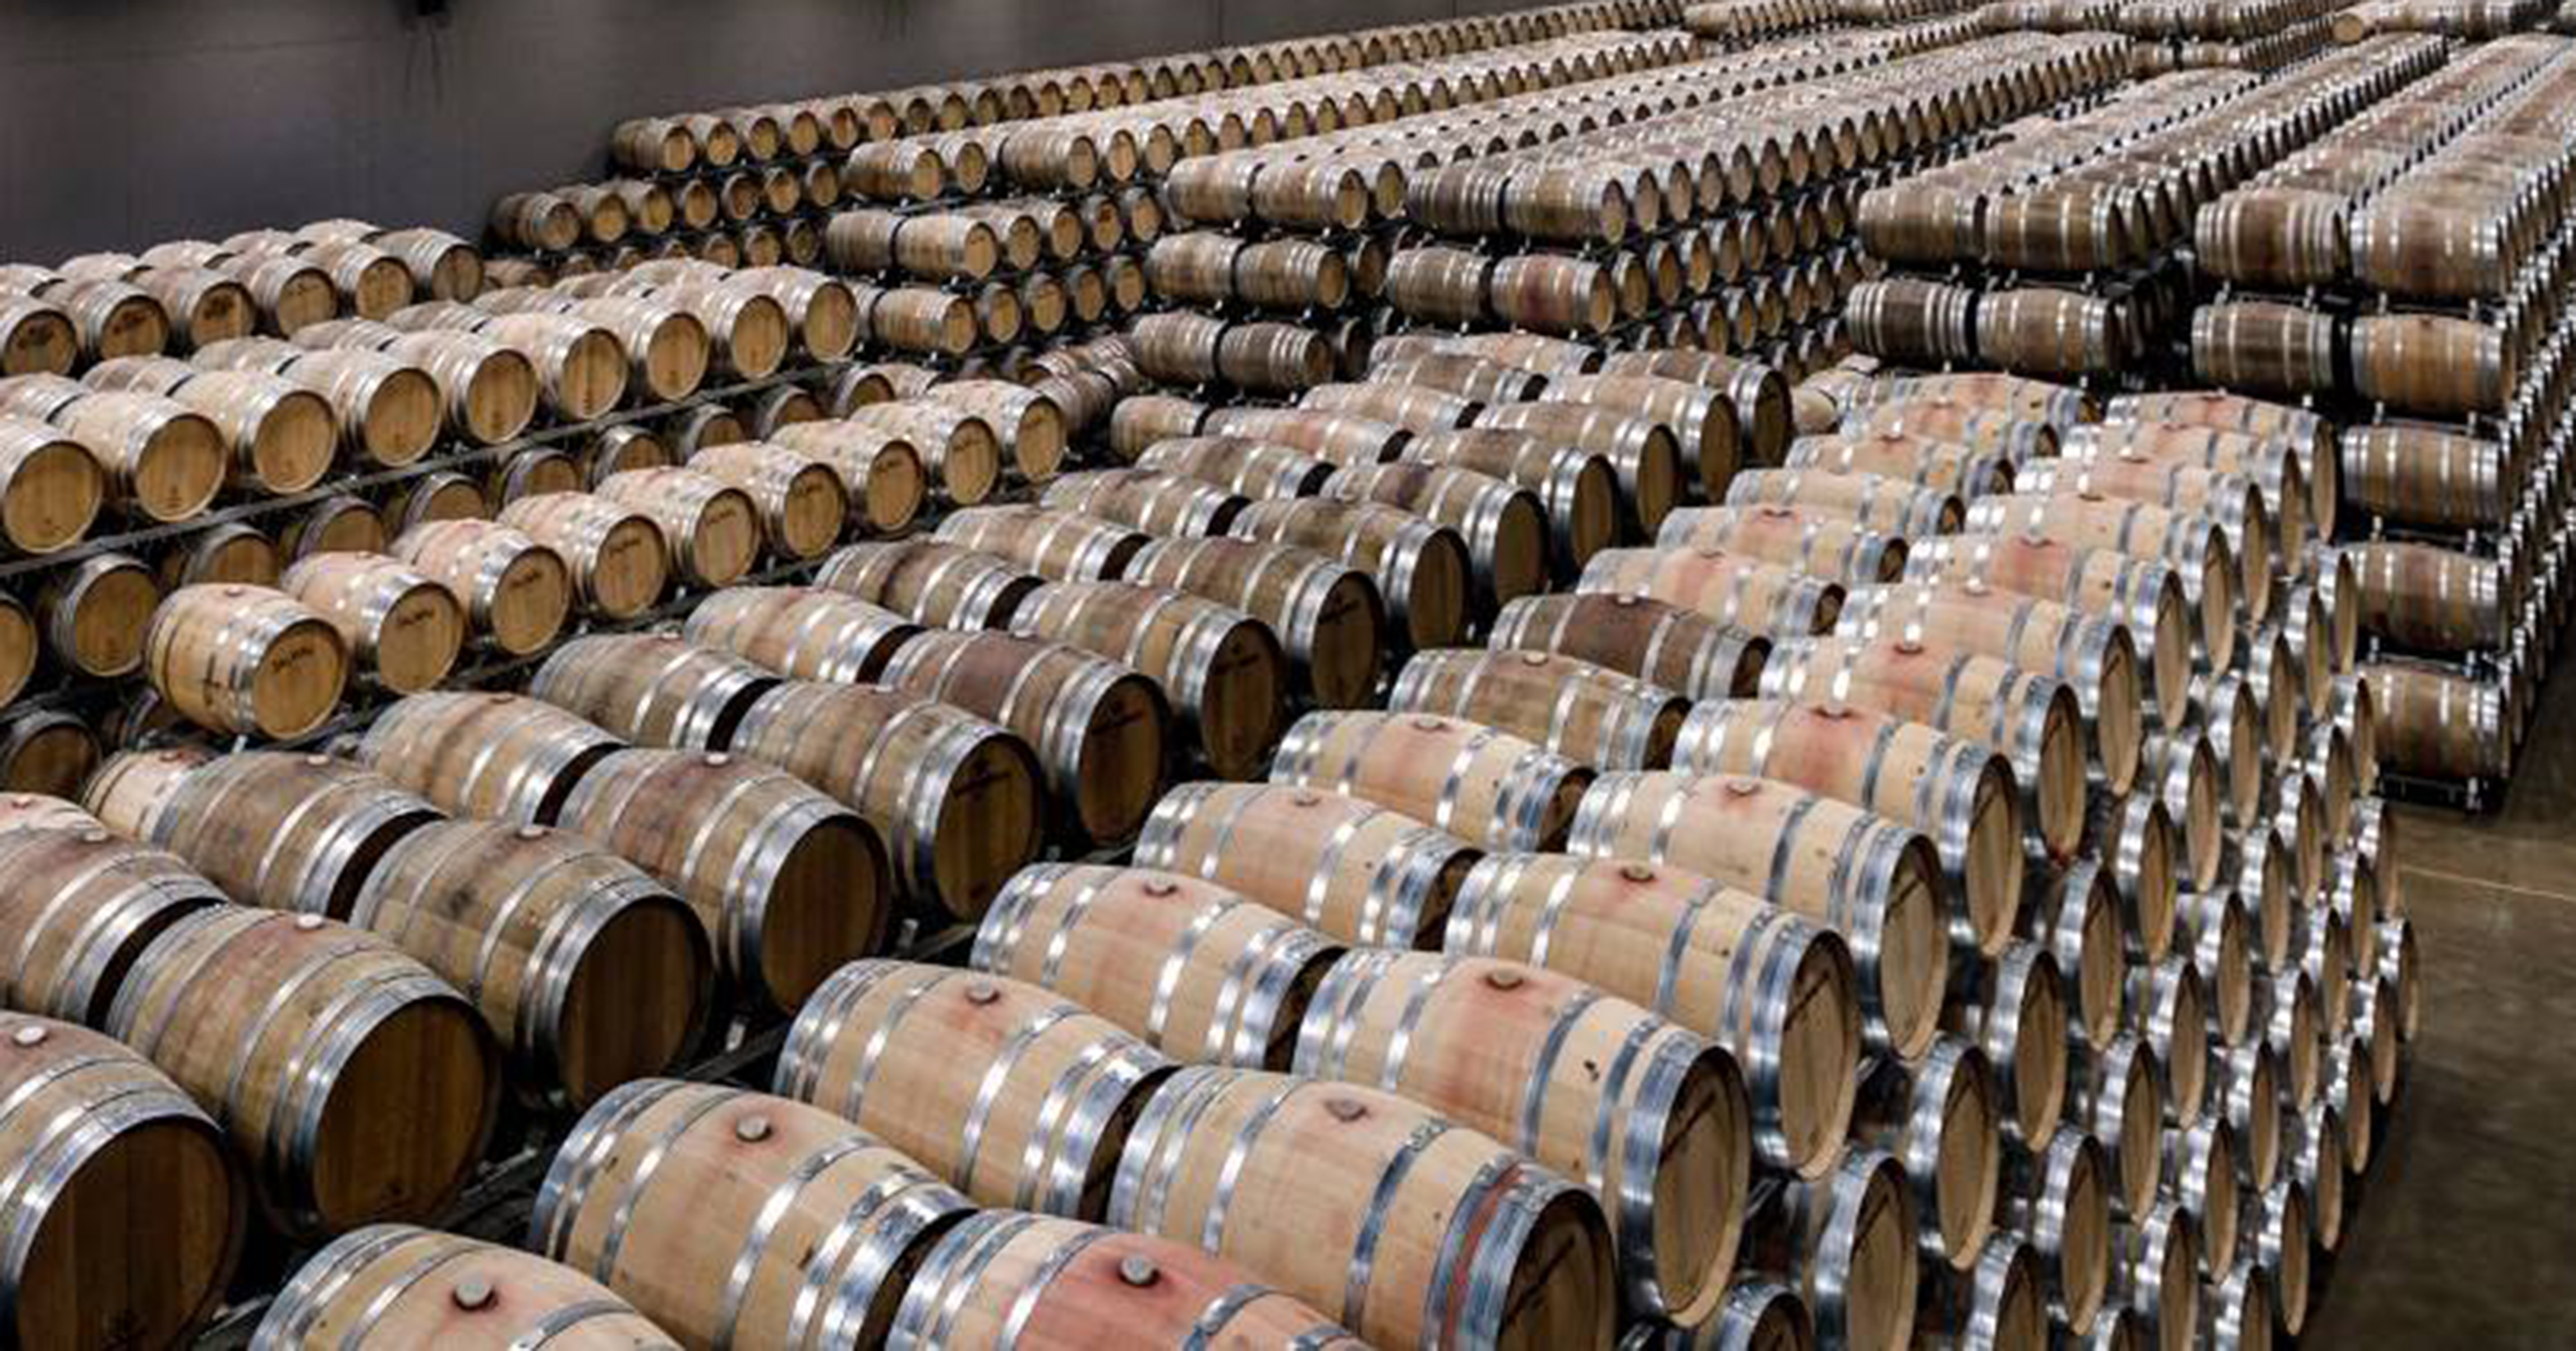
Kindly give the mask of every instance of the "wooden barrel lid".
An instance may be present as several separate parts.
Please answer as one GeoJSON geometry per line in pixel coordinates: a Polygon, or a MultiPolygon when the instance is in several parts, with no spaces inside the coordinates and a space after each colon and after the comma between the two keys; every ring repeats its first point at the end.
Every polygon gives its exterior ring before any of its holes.
{"type": "Polygon", "coordinates": [[[54,438],[22,456],[0,491],[0,529],[15,548],[30,554],[50,553],[69,546],[87,533],[98,514],[107,490],[106,478],[98,462],[84,446],[68,438],[54,438]]]}

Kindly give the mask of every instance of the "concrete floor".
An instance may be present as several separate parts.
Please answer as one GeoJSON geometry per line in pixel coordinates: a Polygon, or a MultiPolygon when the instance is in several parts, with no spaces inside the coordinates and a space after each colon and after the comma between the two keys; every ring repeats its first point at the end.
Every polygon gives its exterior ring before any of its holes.
{"type": "MultiPolygon", "coordinates": [[[[2423,984],[2422,1024],[2387,1131],[2303,1346],[2313,1351],[2445,1348],[2517,1351],[2576,1347],[2576,1028],[2576,718],[2556,722],[2545,715],[2519,758],[2522,768],[2500,812],[2476,819],[2429,809],[2405,809],[2393,847],[2418,938],[2423,984]]],[[[2557,712],[2571,694],[2562,680],[2543,709],[2557,712]]]]}

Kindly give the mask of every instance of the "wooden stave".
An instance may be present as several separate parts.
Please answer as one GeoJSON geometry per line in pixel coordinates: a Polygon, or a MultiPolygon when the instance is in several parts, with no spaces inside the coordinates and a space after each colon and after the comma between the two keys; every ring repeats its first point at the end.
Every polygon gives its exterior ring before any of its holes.
{"type": "Polygon", "coordinates": [[[1491,406],[1474,419],[1475,427],[1523,431],[1599,453],[1610,460],[1618,478],[1626,530],[1650,537],[1683,494],[1684,468],[1679,443],[1668,428],[1614,411],[1593,411],[1578,405],[1544,403],[1491,406]]]}
{"type": "Polygon", "coordinates": [[[2159,692],[2157,713],[2169,727],[2177,724],[2188,708],[2187,701],[2163,699],[2160,692],[2188,686],[2193,654],[2193,624],[2174,571],[2162,562],[2008,536],[1975,535],[1924,542],[1909,560],[1907,581],[1979,587],[2060,603],[2089,616],[2125,622],[2140,658],[2149,664],[2153,679],[2146,685],[2159,692]]]}

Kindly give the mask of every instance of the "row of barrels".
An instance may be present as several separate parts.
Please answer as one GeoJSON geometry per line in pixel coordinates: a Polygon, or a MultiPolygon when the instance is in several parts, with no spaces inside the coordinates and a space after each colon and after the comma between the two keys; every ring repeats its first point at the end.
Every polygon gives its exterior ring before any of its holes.
{"type": "Polygon", "coordinates": [[[2509,38],[2519,31],[2539,26],[2554,13],[2545,0],[2367,0],[2333,15],[2333,30],[2339,42],[2356,42],[2381,33],[2421,33],[2479,41],[2509,38]]]}
{"type": "Polygon", "coordinates": [[[1164,210],[1149,192],[1132,190],[1116,197],[1096,196],[1071,202],[1044,198],[979,200],[936,210],[901,212],[872,208],[838,212],[826,228],[826,249],[835,267],[846,273],[899,273],[935,283],[986,281],[998,273],[1025,273],[1045,263],[1068,264],[1095,255],[1102,261],[1128,247],[1151,248],[1165,234],[1164,210]]]}
{"type": "Polygon", "coordinates": [[[2228,300],[2204,305],[2192,315],[2190,339],[2193,369],[2200,377],[2227,388],[2276,397],[2349,396],[2402,416],[2455,420],[2506,414],[2524,401],[2545,406],[2534,394],[2564,379],[2563,345],[2551,341],[2532,348],[2500,323],[2460,316],[2414,312],[2367,313],[2348,320],[2329,312],[2278,301],[2228,300]]]}
{"type": "Polygon", "coordinates": [[[497,285],[551,285],[555,280],[626,270],[646,262],[698,260],[727,268],[786,266],[820,268],[827,264],[823,218],[808,216],[779,219],[760,218],[734,224],[720,222],[700,230],[678,226],[657,237],[630,236],[611,246],[575,246],[562,252],[491,257],[486,262],[487,282],[497,285]]]}
{"type": "MultiPolygon", "coordinates": [[[[570,583],[545,585],[534,614],[565,606],[611,621],[631,618],[660,598],[668,575],[691,587],[725,586],[765,556],[791,561],[816,557],[845,533],[886,533],[907,526],[930,496],[971,504],[993,493],[1006,477],[1036,482],[1053,474],[1070,438],[1065,416],[1046,392],[1006,382],[948,379],[923,368],[898,363],[829,369],[814,390],[784,383],[749,397],[739,412],[714,402],[693,406],[657,425],[624,425],[572,447],[539,446],[494,461],[478,475],[434,469],[404,477],[374,500],[340,493],[254,521],[232,521],[182,536],[148,558],[101,552],[48,577],[24,605],[7,606],[5,688],[12,699],[27,687],[44,653],[71,679],[114,678],[140,667],[146,620],[164,594],[199,585],[271,586],[318,554],[405,554],[396,543],[421,532],[489,536],[499,519],[508,543],[473,546],[476,558],[518,557],[541,545],[564,556],[543,570],[570,583]]],[[[562,619],[511,621],[511,652],[535,651],[562,619]]],[[[457,584],[460,601],[486,612],[491,578],[457,584]]]]}
{"type": "Polygon", "coordinates": [[[1844,309],[1845,328],[1856,350],[1892,363],[1920,367],[1984,366],[2039,379],[2076,379],[2109,375],[2157,355],[2162,334],[2187,313],[2186,291],[2169,273],[2147,279],[2137,288],[2109,296],[2074,287],[2020,286],[1989,288],[1912,276],[1890,276],[1853,286],[1844,309]]]}
{"type": "Polygon", "coordinates": [[[2504,138],[2565,139],[2548,124],[2566,78],[2547,48],[2508,42],[2453,65],[2412,95],[2384,106],[2381,116],[2324,137],[2308,156],[2290,160],[2229,197],[2205,207],[2197,229],[2198,253],[2212,275],[2246,287],[2277,290],[2350,285],[2415,303],[2511,299],[2526,264],[2565,212],[2560,196],[2483,182],[2504,138]],[[2373,152],[2404,158],[2394,173],[2359,175],[2324,158],[2373,152]],[[2462,105],[2485,110],[2463,128],[2453,119],[2462,105]]]}
{"type": "Polygon", "coordinates": [[[2255,87],[2248,76],[2232,72],[2186,71],[2153,79],[2088,115],[2056,124],[2046,137],[2022,140],[1933,170],[1862,203],[1862,236],[1873,252],[1895,263],[1937,266],[1966,262],[2049,274],[2143,267],[2190,239],[2201,204],[2435,68],[2440,51],[2426,40],[2394,38],[2323,59],[2274,84],[2255,87]]]}
{"type": "Polygon", "coordinates": [[[135,254],[104,252],[79,255],[50,268],[23,263],[0,268],[0,374],[69,373],[118,357],[183,355],[215,342],[257,335],[286,338],[307,326],[340,318],[380,319],[417,299],[468,300],[482,287],[483,257],[464,241],[432,228],[386,230],[364,221],[337,219],[311,223],[292,232],[270,228],[245,232],[222,242],[175,240],[135,254]]]}
{"type": "Polygon", "coordinates": [[[1398,26],[1093,66],[1046,70],[898,90],[631,120],[612,133],[609,156],[620,165],[651,176],[815,154],[827,146],[840,153],[894,138],[1111,109],[1396,62],[1418,62],[1501,46],[1534,43],[1600,29],[1649,27],[1667,16],[1661,6],[1625,3],[1560,5],[1502,15],[1398,26]]]}
{"type": "Polygon", "coordinates": [[[1205,156],[1176,167],[1165,194],[1177,216],[1210,225],[1255,221],[1298,230],[1353,229],[1396,214],[1438,233],[1604,244],[1827,180],[2004,116],[2037,96],[2039,83],[2074,89],[2108,77],[2091,47],[2000,39],[1985,44],[1983,68],[1960,56],[1961,48],[1900,60],[1871,44],[1794,43],[1679,69],[1659,70],[1544,100],[1522,99],[1507,108],[1539,144],[1516,152],[1486,124],[1458,114],[1345,131],[1276,148],[1205,156]],[[1457,141],[1469,159],[1428,173],[1412,166],[1424,139],[1457,141]]]}

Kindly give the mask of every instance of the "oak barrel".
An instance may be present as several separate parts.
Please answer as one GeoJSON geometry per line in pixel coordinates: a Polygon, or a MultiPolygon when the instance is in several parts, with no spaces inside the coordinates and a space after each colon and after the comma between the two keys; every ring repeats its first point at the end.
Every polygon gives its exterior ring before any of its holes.
{"type": "Polygon", "coordinates": [[[886,847],[863,819],[787,774],[724,754],[630,748],[605,756],[583,774],[560,809],[560,824],[622,855],[688,901],[715,944],[718,966],[737,1002],[782,1010],[796,1007],[834,968],[880,947],[891,924],[886,847]]]}
{"type": "Polygon", "coordinates": [[[503,653],[520,657],[552,644],[568,620],[577,594],[573,572],[560,553],[515,528],[482,519],[457,519],[422,523],[403,532],[386,551],[446,586],[471,619],[474,630],[488,636],[503,653]]]}
{"type": "Polygon", "coordinates": [[[233,478],[275,493],[296,493],[316,483],[331,466],[338,436],[333,408],[324,397],[286,378],[259,372],[208,370],[172,358],[136,357],[108,361],[85,372],[84,381],[98,389],[150,392],[170,397],[207,417],[221,430],[231,450],[233,478]]]}
{"type": "Polygon", "coordinates": [[[779,427],[770,434],[771,443],[817,458],[839,475],[856,523],[890,533],[914,521],[929,493],[929,471],[920,450],[901,435],[844,421],[829,420],[779,427]]]}
{"type": "Polygon", "coordinates": [[[224,893],[176,856],[111,833],[64,800],[12,793],[7,800],[13,817],[31,811],[58,813],[50,819],[12,820],[0,834],[0,859],[17,883],[0,894],[0,920],[15,937],[0,975],[0,994],[10,1006],[73,1022],[102,1025],[135,958],[163,931],[188,913],[227,902],[224,893]]]}
{"type": "Polygon", "coordinates": [[[1569,841],[1570,852],[1594,859],[1628,858],[1691,869],[1835,928],[1852,947],[1860,977],[1869,1045],[1913,1061],[1930,1049],[1947,980],[1947,932],[1944,881],[1937,853],[1927,838],[1886,818],[1782,784],[1758,779],[1624,772],[1604,774],[1584,798],[1569,841]]]}
{"type": "Polygon", "coordinates": [[[731,740],[740,754],[785,768],[861,813],[887,840],[898,887],[909,898],[939,906],[953,919],[974,920],[1012,873],[1037,858],[1044,844],[1045,800],[1042,769],[1034,753],[1013,733],[945,704],[872,686],[790,682],[769,687],[745,710],[731,740]]]}
{"type": "Polygon", "coordinates": [[[1130,1136],[1108,1217],[1114,1226],[1193,1241],[1317,1306],[1373,1344],[1402,1346],[1453,1335],[1463,1345],[1605,1351],[1613,1342],[1617,1300],[1610,1230],[1596,1201],[1569,1182],[1484,1135],[1383,1092],[1253,1071],[1197,1067],[1181,1070],[1156,1094],[1130,1136]]]}
{"type": "Polygon", "coordinates": [[[912,1277],[935,1242],[975,1210],[969,1201],[903,1154],[828,1111],[731,1087],[646,1078],[620,1087],[594,1105],[570,1133],[545,1174],[526,1240],[530,1248],[608,1286],[689,1346],[883,1345],[912,1277]]]}
{"type": "Polygon", "coordinates": [[[1611,463],[1619,483],[1624,518],[1638,532],[1651,536],[1683,495],[1686,467],[1679,439],[1665,425],[1613,411],[1561,403],[1496,405],[1477,415],[1474,427],[1527,432],[1553,443],[1578,447],[1605,456],[1611,463]]]}
{"type": "MultiPolygon", "coordinates": [[[[1156,438],[1133,458],[1142,469],[1183,476],[1250,500],[1316,496],[1337,467],[1335,463],[1288,446],[1238,437],[1177,436],[1156,438]]],[[[1157,535],[1218,533],[1222,530],[1156,531],[1127,516],[1113,516],[1157,535]]],[[[1226,524],[1240,508],[1229,507],[1226,524]]],[[[1122,409],[1140,401],[1131,400],[1122,409]]]]}
{"type": "Polygon", "coordinates": [[[309,1238],[383,1220],[415,1219],[439,1213],[466,1182],[487,1138],[502,1082],[497,1053],[473,1006],[425,968],[377,937],[318,916],[212,906],[174,924],[139,957],[111,1012],[107,1030],[157,1063],[208,1108],[242,1150],[269,1225],[288,1236],[309,1238]]]}
{"type": "Polygon", "coordinates": [[[1458,641],[1467,629],[1472,599],[1472,557],[1462,536],[1456,531],[1403,510],[1375,503],[1317,499],[1256,502],[1238,517],[1231,528],[1234,538],[1266,543],[1295,545],[1336,559],[1373,577],[1404,645],[1416,650],[1442,647],[1458,641]]]}
{"type": "Polygon", "coordinates": [[[815,576],[815,586],[857,598],[932,627],[1007,628],[1027,599],[1045,585],[1045,580],[990,555],[944,540],[916,537],[897,541],[850,545],[832,554],[815,576]]]}
{"type": "Polygon", "coordinates": [[[1792,505],[1768,504],[1757,506],[1684,507],[1667,517],[1655,541],[1660,548],[1690,548],[1731,551],[1848,586],[1893,582],[1903,574],[1908,548],[1906,540],[1867,529],[1851,520],[1823,510],[1811,511],[1792,505]]]}
{"type": "Polygon", "coordinates": [[[1300,1030],[1297,1074],[1366,1085],[1409,1097],[1578,1180],[1600,1199],[1610,1222],[1628,1304],[1665,1316],[1694,1320],[1716,1308],[1734,1255],[1750,1168],[1749,1104],[1731,1055],[1640,1007],[1548,970],[1491,958],[1378,950],[1347,955],[1325,976],[1300,1030]]]}
{"type": "Polygon", "coordinates": [[[965,508],[945,516],[935,533],[938,539],[1002,559],[1057,583],[1113,580],[1123,575],[1132,557],[1150,541],[1135,529],[1079,513],[1030,504],[965,508]]]}
{"type": "Polygon", "coordinates": [[[1296,917],[1344,942],[1394,947],[1434,947],[1458,886],[1479,852],[1455,836],[1361,799],[1285,785],[1194,783],[1175,788],[1156,805],[1137,842],[1137,864],[1206,878],[1296,917]]]}
{"type": "Polygon", "coordinates": [[[0,1298],[10,1310],[3,1329],[12,1345],[27,1347],[183,1347],[214,1314],[240,1254],[248,1205],[237,1164],[219,1128],[184,1092],[135,1052],[87,1028],[8,1012],[0,1020],[0,1159],[7,1160],[5,1199],[17,1236],[0,1268],[0,1298]]]}
{"type": "Polygon", "coordinates": [[[604,730],[550,704],[514,694],[469,692],[426,692],[403,699],[380,713],[354,752],[358,759],[399,785],[453,814],[524,824],[554,825],[563,803],[581,777],[624,744],[604,730]]]}
{"type": "Polygon", "coordinates": [[[1991,956],[2011,939],[2021,915],[2024,871],[2022,808],[2009,762],[1982,742],[1955,737],[1884,712],[1832,702],[1717,701],[1694,706],[1678,737],[1672,766],[1681,773],[1745,775],[1787,783],[1910,824],[1934,843],[1961,906],[1960,934],[1991,956]]]}
{"type": "Polygon", "coordinates": [[[151,840],[183,858],[229,894],[251,905],[345,918],[391,846],[439,817],[430,804],[357,763],[318,754],[242,752],[217,758],[168,780],[148,812],[151,840]]]}
{"type": "Polygon", "coordinates": [[[1592,771],[1513,734],[1459,718],[1396,712],[1317,712],[1293,726],[1270,770],[1270,782],[1333,792],[1370,801],[1487,848],[1527,851],[1561,846],[1582,793],[1592,781],[1592,771]]]}
{"type": "Polygon", "coordinates": [[[1548,566],[1556,572],[1580,568],[1595,553],[1614,542],[1621,527],[1617,477],[1606,457],[1577,446],[1558,445],[1534,433],[1474,428],[1413,438],[1403,449],[1405,462],[1466,470],[1505,481],[1537,495],[1547,515],[1549,530],[1548,566]]]}
{"type": "Polygon", "coordinates": [[[1750,555],[1697,548],[1608,549],[1592,557],[1576,586],[1578,593],[1614,596],[1633,595],[1686,609],[1713,621],[1749,631],[1775,641],[1831,632],[1838,620],[1844,590],[1840,584],[1763,561],[1750,555]]]}
{"type": "Polygon", "coordinates": [[[624,471],[601,481],[597,494],[651,518],[661,530],[675,570],[688,583],[713,590],[728,585],[748,573],[759,556],[763,535],[759,508],[751,495],[715,477],[685,468],[659,468],[624,471]]]}
{"type": "Polygon", "coordinates": [[[535,1102],[556,1106],[588,1104],[619,1083],[665,1071],[691,1051],[711,1012],[716,962],[704,931],[688,907],[635,867],[579,838],[533,825],[454,820],[433,822],[411,832],[386,852],[352,910],[351,923],[379,934],[432,968],[475,1002],[512,1056],[518,1089],[535,1102]]]}
{"type": "Polygon", "coordinates": [[[1199,753],[1220,776],[1235,780],[1255,776],[1284,731],[1290,677],[1287,654],[1266,625],[1240,611],[1178,590],[1121,581],[1055,583],[1036,593],[1014,618],[1015,632],[1066,644],[1125,664],[1155,681],[1178,713],[1199,753]]]}
{"type": "Polygon", "coordinates": [[[919,1161],[980,1203],[1089,1220],[1104,1214],[1126,1134],[1148,1098],[1173,1070],[1173,1062],[1110,1022],[1037,987],[1001,976],[881,959],[852,963],[834,974],[806,1001],[781,1052],[775,1085],[782,1095],[836,1112],[919,1161]]]}
{"type": "Polygon", "coordinates": [[[947,1234],[924,1259],[896,1315],[888,1346],[906,1351],[1004,1351],[1011,1347],[1078,1347],[1097,1340],[1108,1327],[1141,1344],[1183,1346],[1196,1340],[1243,1351],[1363,1351],[1362,1345],[1311,1306],[1189,1243],[1036,1215],[992,1211],[972,1216],[947,1234]]]}
{"type": "Polygon", "coordinates": [[[1689,703],[1671,691],[1592,663],[1542,652],[1447,648],[1416,654],[1399,673],[1388,704],[1393,711],[1451,715],[1507,730],[1575,763],[1597,769],[1649,769],[1667,766],[1689,703]]]}
{"type": "Polygon", "coordinates": [[[1398,508],[1454,530],[1468,549],[1480,607],[1487,611],[1544,588],[1550,572],[1548,518],[1537,495],[1472,469],[1413,462],[1342,467],[1324,487],[1323,496],[1345,501],[1372,502],[1398,508]]]}
{"type": "Polygon", "coordinates": [[[1243,611],[1267,624],[1289,653],[1301,686],[1323,707],[1359,707],[1379,684],[1388,609],[1369,575],[1307,548],[1234,538],[1159,540],[1134,554],[1124,574],[1129,581],[1183,591],[1243,611]]]}
{"type": "Polygon", "coordinates": [[[2058,603],[2088,616],[2124,623],[2150,678],[2146,686],[2156,697],[2156,713],[2169,728],[2178,725],[2188,701],[2169,698],[2170,692],[2189,687],[2194,655],[2194,621],[2175,570],[2160,562],[2028,536],[1981,534],[1922,541],[1909,559],[1907,581],[1964,588],[1982,585],[2000,592],[2058,603]]]}
{"type": "Polygon", "coordinates": [[[452,668],[468,632],[465,608],[445,586],[389,557],[368,554],[326,553],[311,555],[287,569],[277,587],[337,627],[347,648],[390,692],[405,694],[435,686],[452,668]]]}
{"type": "Polygon", "coordinates": [[[1859,526],[1884,534],[1912,539],[1955,532],[1965,520],[1966,506],[1960,494],[1948,490],[1918,486],[1909,478],[1879,473],[1798,468],[1750,470],[1738,475],[1727,490],[1725,505],[1744,507],[1769,505],[1794,507],[1848,518],[1859,526]]]}
{"type": "Polygon", "coordinates": [[[921,631],[920,626],[886,609],[832,590],[786,586],[780,587],[732,587],[710,594],[685,620],[684,635],[690,643],[726,651],[791,679],[845,683],[874,680],[898,648],[921,631]]]}
{"type": "Polygon", "coordinates": [[[294,1351],[305,1346],[334,1345],[361,1351],[438,1343],[458,1347],[545,1345],[563,1350],[627,1348],[631,1351],[679,1351],[679,1344],[602,1286],[561,1265],[506,1247],[405,1225],[373,1225],[342,1236],[311,1257],[275,1296],[250,1339],[254,1351],[294,1351]]]}
{"type": "Polygon", "coordinates": [[[0,415],[0,507],[0,536],[16,552],[33,555],[55,553],[77,542],[91,529],[109,493],[109,473],[88,446],[68,433],[32,418],[0,415]]]}
{"type": "Polygon", "coordinates": [[[885,685],[955,705],[1015,731],[1038,753],[1054,800],[1070,809],[1069,832],[1099,843],[1123,839],[1143,822],[1162,786],[1171,715],[1166,696],[1154,682],[1123,665],[1058,642],[990,632],[933,631],[908,641],[885,670],[885,685]]]}
{"type": "Polygon", "coordinates": [[[735,728],[752,702],[777,682],[766,670],[729,652],[692,643],[668,631],[657,633],[592,634],[558,646],[529,680],[528,692],[628,741],[642,745],[697,750],[727,751],[735,728]]]}
{"type": "Polygon", "coordinates": [[[670,559],[659,527],[650,517],[606,498],[583,492],[548,492],[518,499],[501,508],[497,521],[555,552],[568,569],[583,611],[610,620],[634,618],[659,600],[668,582],[670,559]]]}
{"type": "Polygon", "coordinates": [[[163,596],[156,575],[141,560],[118,551],[91,554],[72,566],[44,578],[36,597],[36,615],[47,652],[73,675],[105,679],[130,675],[145,662],[145,629],[163,596]]]}
{"type": "Polygon", "coordinates": [[[1245,498],[1205,479],[1157,468],[1125,468],[1082,471],[1057,477],[1048,483],[1040,499],[1045,508],[1106,520],[1157,537],[1204,537],[1224,534],[1248,503],[1245,498]]]}
{"type": "Polygon", "coordinates": [[[1767,638],[1665,602],[1631,594],[1552,594],[1525,597],[1504,607],[1491,626],[1487,645],[1495,650],[1552,653],[1618,671],[1695,700],[1750,696],[1772,646],[1767,638]]]}
{"type": "Polygon", "coordinates": [[[800,561],[818,557],[837,542],[850,515],[850,501],[841,473],[823,461],[796,450],[763,441],[749,441],[708,448],[690,460],[690,468],[744,492],[757,508],[762,535],[770,553],[786,561],[800,561]]]}
{"type": "Polygon", "coordinates": [[[1185,1062],[1285,1071],[1292,1062],[1298,1028],[1324,974],[1346,949],[1332,939],[1233,891],[1200,879],[1149,869],[1047,863],[1023,868],[1002,890],[982,922],[971,957],[976,968],[1053,989],[1122,1026],[1162,1052],[1185,1062]]]}
{"type": "Polygon", "coordinates": [[[152,686],[192,721],[213,731],[283,738],[298,736],[321,724],[337,708],[346,677],[347,651],[338,631],[326,620],[276,590],[226,585],[199,585],[174,591],[154,610],[144,636],[144,665],[152,686]]]}

